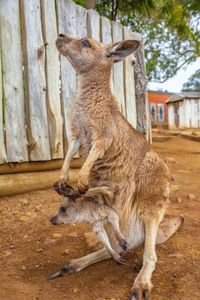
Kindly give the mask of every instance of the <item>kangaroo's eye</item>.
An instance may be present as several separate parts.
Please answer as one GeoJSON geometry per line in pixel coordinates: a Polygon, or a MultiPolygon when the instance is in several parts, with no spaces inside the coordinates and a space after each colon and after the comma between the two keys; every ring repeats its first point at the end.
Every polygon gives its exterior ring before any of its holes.
{"type": "Polygon", "coordinates": [[[66,208],[65,207],[61,207],[60,210],[62,212],[66,212],[66,208]]]}
{"type": "Polygon", "coordinates": [[[91,47],[89,41],[88,40],[84,40],[81,42],[82,46],[87,47],[91,47]]]}

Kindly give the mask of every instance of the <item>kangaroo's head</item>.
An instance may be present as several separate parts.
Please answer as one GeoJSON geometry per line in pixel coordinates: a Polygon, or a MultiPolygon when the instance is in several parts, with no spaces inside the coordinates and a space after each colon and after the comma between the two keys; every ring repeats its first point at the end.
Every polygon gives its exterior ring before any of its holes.
{"type": "Polygon", "coordinates": [[[68,224],[70,224],[76,222],[77,215],[77,211],[76,202],[73,200],[67,197],[62,201],[62,202],[60,207],[50,220],[53,225],[68,224]]]}
{"type": "Polygon", "coordinates": [[[61,54],[65,56],[71,63],[78,74],[86,73],[96,69],[101,70],[99,69],[105,70],[111,68],[112,64],[118,62],[122,60],[132,53],[137,50],[140,44],[138,40],[126,40],[107,45],[98,42],[90,38],[76,38],[62,33],[57,36],[56,45],[61,54]]]}

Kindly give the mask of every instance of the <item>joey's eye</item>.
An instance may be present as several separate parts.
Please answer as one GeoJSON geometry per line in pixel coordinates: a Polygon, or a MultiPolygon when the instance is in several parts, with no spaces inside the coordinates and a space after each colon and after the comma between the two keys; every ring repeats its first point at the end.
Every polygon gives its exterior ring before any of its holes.
{"type": "Polygon", "coordinates": [[[62,212],[66,212],[66,208],[65,207],[61,207],[60,210],[62,212]]]}
{"type": "Polygon", "coordinates": [[[87,47],[91,47],[89,41],[88,40],[84,40],[81,42],[82,46],[87,47]]]}

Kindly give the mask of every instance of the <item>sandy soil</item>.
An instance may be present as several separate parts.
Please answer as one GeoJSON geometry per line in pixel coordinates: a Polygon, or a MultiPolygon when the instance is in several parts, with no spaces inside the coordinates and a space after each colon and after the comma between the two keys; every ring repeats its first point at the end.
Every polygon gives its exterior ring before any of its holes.
{"type": "MultiPolygon", "coordinates": [[[[110,260],[93,265],[80,272],[50,281],[44,280],[47,276],[59,269],[70,259],[80,257],[91,252],[83,235],[91,229],[85,224],[65,226],[52,226],[49,221],[50,216],[57,210],[61,197],[50,189],[44,191],[34,192],[0,199],[0,216],[1,220],[0,235],[0,266],[1,270],[0,291],[0,299],[7,300],[17,299],[53,300],[57,299],[106,300],[124,300],[129,299],[129,292],[137,273],[141,266],[143,248],[136,249],[125,255],[126,264],[122,266],[117,265],[114,261],[110,260]],[[69,250],[68,254],[62,254],[65,249],[69,250]],[[47,245],[43,244],[45,241],[51,242],[47,245]]],[[[177,300],[200,299],[200,143],[184,139],[180,137],[173,137],[170,141],[159,143],[154,143],[155,150],[164,158],[168,158],[169,164],[174,181],[171,182],[172,186],[171,204],[167,211],[167,217],[172,217],[180,215],[184,216],[185,220],[183,227],[166,243],[157,247],[158,262],[156,270],[153,275],[153,282],[155,286],[149,299],[160,300],[168,299],[177,300]],[[188,199],[188,193],[197,196],[192,200],[188,199]]]]}

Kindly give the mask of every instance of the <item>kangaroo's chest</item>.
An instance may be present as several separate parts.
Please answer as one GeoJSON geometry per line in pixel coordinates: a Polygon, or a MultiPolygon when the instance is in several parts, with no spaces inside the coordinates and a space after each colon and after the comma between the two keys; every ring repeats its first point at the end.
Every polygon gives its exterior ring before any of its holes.
{"type": "Polygon", "coordinates": [[[76,105],[73,110],[72,113],[71,117],[72,127],[76,134],[80,142],[80,153],[83,158],[86,158],[92,146],[92,128],[87,118],[87,114],[86,114],[85,110],[81,109],[82,108],[78,106],[80,105],[76,105]]]}

